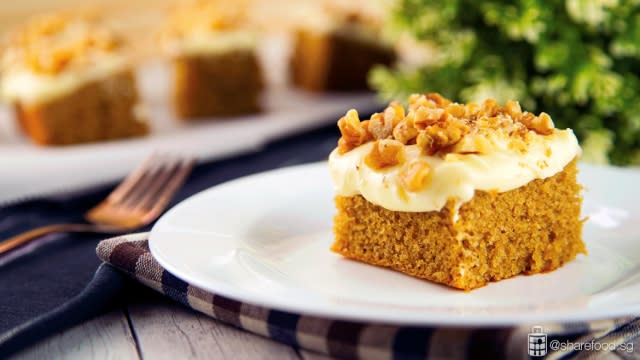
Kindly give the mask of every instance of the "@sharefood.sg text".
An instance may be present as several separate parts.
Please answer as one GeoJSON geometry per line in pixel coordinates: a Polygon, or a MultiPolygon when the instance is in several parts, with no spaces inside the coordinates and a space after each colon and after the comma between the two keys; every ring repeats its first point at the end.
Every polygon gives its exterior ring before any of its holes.
{"type": "Polygon", "coordinates": [[[573,342],[569,340],[552,340],[548,341],[547,336],[542,326],[533,326],[528,336],[528,354],[532,357],[542,357],[546,355],[549,350],[552,351],[569,352],[574,351],[602,351],[606,352],[615,350],[630,353],[634,353],[634,344],[630,342],[629,343],[609,342],[600,340],[593,340],[585,342],[573,342]]]}
{"type": "Polygon", "coordinates": [[[553,351],[601,351],[612,351],[616,350],[629,353],[633,353],[633,343],[622,343],[618,344],[613,342],[604,342],[593,340],[589,342],[576,342],[576,343],[568,341],[551,340],[549,343],[549,349],[553,351]]]}

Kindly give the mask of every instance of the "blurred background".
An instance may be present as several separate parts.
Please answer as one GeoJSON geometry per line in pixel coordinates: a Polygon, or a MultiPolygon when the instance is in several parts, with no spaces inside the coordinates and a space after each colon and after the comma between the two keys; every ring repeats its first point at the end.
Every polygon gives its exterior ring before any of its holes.
{"type": "MultiPolygon", "coordinates": [[[[22,25],[35,15],[48,14],[63,11],[89,11],[99,13],[113,26],[127,36],[135,38],[137,45],[143,48],[138,51],[150,51],[155,42],[153,38],[167,17],[176,6],[194,2],[190,0],[94,0],[89,1],[75,0],[27,0],[23,1],[0,1],[0,33],[5,34],[22,25]],[[140,38],[148,40],[142,42],[140,38]]],[[[252,21],[272,30],[290,30],[297,24],[313,20],[314,11],[317,16],[317,9],[326,5],[378,14],[383,14],[393,0],[349,0],[345,1],[333,0],[304,0],[300,1],[292,0],[244,0],[239,3],[251,9],[250,14],[252,21]]],[[[235,1],[218,1],[234,5],[235,1]]]]}
{"type": "MultiPolygon", "coordinates": [[[[502,103],[510,99],[519,100],[524,109],[537,113],[544,111],[550,114],[558,127],[570,127],[574,129],[584,149],[583,160],[601,164],[640,165],[640,4],[636,1],[547,0],[508,2],[493,0],[479,2],[467,0],[379,0],[375,1],[283,0],[248,0],[243,3],[249,11],[248,15],[260,32],[282,32],[292,34],[297,28],[317,22],[324,8],[340,8],[343,13],[365,17],[378,36],[393,47],[396,56],[391,64],[386,62],[367,68],[367,84],[382,100],[403,99],[411,92],[438,92],[457,101],[481,101],[491,96],[502,103]]],[[[141,59],[147,59],[157,52],[155,37],[158,29],[179,0],[115,0],[111,1],[51,0],[0,1],[0,32],[4,33],[21,24],[32,15],[59,10],[93,8],[135,43],[134,50],[141,59]]],[[[344,57],[345,62],[358,58],[357,52],[344,57]]],[[[306,64],[310,69],[318,64],[306,64]]],[[[232,7],[236,2],[226,2],[232,7]]]]}
{"type": "Polygon", "coordinates": [[[335,124],[338,118],[352,107],[366,115],[380,108],[381,102],[368,83],[368,72],[377,64],[391,65],[396,58],[392,43],[383,37],[385,20],[390,14],[391,1],[281,0],[208,1],[204,0],[118,0],[112,1],[29,0],[17,2],[0,2],[0,94],[0,168],[6,169],[6,176],[0,179],[0,202],[112,181],[127,173],[153,151],[192,153],[202,161],[211,161],[260,149],[272,140],[335,124]],[[109,28],[125,47],[103,51],[84,39],[95,31],[109,28]],[[94,15],[86,26],[66,25],[69,30],[59,31],[57,23],[85,13],[94,15]],[[130,68],[100,73],[113,64],[113,54],[132,60],[130,68]],[[95,83],[106,89],[100,101],[85,88],[95,83]],[[113,116],[103,109],[116,108],[124,104],[132,110],[113,116]],[[132,71],[138,94],[131,96],[127,71],[132,71]],[[87,105],[103,102],[111,104],[98,107],[87,105]]]}

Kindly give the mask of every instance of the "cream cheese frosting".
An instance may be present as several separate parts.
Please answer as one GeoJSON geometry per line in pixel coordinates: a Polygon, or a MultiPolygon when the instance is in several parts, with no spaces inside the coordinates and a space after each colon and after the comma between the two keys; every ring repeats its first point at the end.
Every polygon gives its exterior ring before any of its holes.
{"type": "Polygon", "coordinates": [[[26,104],[33,104],[44,103],[65,96],[80,87],[91,82],[105,78],[119,71],[123,71],[130,65],[123,55],[116,54],[103,56],[92,65],[78,68],[67,69],[55,74],[37,73],[26,67],[14,67],[6,71],[0,80],[0,96],[9,101],[19,101],[26,104]]]}
{"type": "Polygon", "coordinates": [[[481,104],[474,103],[458,104],[435,93],[409,95],[408,108],[394,101],[381,113],[373,113],[369,119],[361,121],[356,110],[350,110],[337,123],[342,135],[336,148],[329,156],[329,166],[336,193],[342,196],[360,195],[370,202],[392,211],[420,212],[439,211],[453,201],[455,219],[460,206],[474,197],[475,191],[504,192],[521,187],[536,179],[545,179],[560,172],[582,153],[572,129],[557,130],[550,116],[543,112],[538,115],[522,110],[518,102],[510,99],[503,107],[492,99],[487,99],[481,104]]]}
{"type": "Polygon", "coordinates": [[[258,34],[251,20],[248,4],[244,1],[234,2],[223,2],[204,0],[196,0],[177,5],[168,18],[160,34],[160,44],[165,52],[171,56],[209,54],[218,54],[238,50],[254,50],[258,43],[258,34]]]}
{"type": "Polygon", "coordinates": [[[441,210],[452,199],[457,207],[472,199],[476,190],[504,192],[523,186],[533,180],[551,177],[559,172],[581,152],[577,139],[571,129],[562,130],[554,129],[553,133],[546,135],[537,134],[531,131],[525,152],[509,146],[510,138],[497,134],[489,139],[493,145],[491,151],[484,154],[469,154],[449,153],[442,156],[425,155],[417,145],[404,145],[405,163],[382,169],[374,169],[367,165],[364,159],[374,145],[374,142],[368,142],[342,154],[336,149],[329,155],[329,164],[330,172],[337,195],[346,196],[362,195],[368,201],[392,211],[421,212],[441,210]],[[408,192],[402,186],[399,177],[402,166],[415,160],[422,160],[428,163],[432,172],[431,183],[419,192],[408,192]]]}
{"type": "Polygon", "coordinates": [[[46,102],[66,95],[84,85],[127,69],[130,65],[123,51],[125,44],[119,36],[99,18],[80,14],[54,13],[34,17],[21,28],[17,29],[11,34],[9,43],[0,60],[0,97],[11,102],[17,101],[29,104],[46,102]]]}
{"type": "Polygon", "coordinates": [[[166,40],[164,44],[164,50],[169,54],[175,56],[183,54],[195,55],[198,54],[216,54],[239,50],[252,50],[256,48],[258,42],[257,36],[254,32],[245,30],[223,30],[219,31],[195,31],[184,36],[184,37],[166,40]]]}

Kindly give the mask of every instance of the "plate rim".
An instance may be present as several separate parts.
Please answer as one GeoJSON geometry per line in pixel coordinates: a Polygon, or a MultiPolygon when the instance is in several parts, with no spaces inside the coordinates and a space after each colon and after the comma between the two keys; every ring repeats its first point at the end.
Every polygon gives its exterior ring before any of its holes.
{"type": "MultiPolygon", "coordinates": [[[[494,314],[455,315],[449,312],[437,315],[430,311],[421,314],[406,312],[353,312],[350,307],[348,312],[339,307],[331,309],[306,307],[298,302],[291,303],[286,301],[278,300],[271,296],[251,298],[251,294],[244,290],[218,282],[215,286],[188,275],[187,271],[175,266],[170,259],[166,259],[158,249],[155,238],[160,233],[164,223],[183,208],[213,192],[221,191],[225,188],[266,176],[275,176],[292,171],[327,169],[327,161],[321,161],[277,168],[240,177],[207,188],[183,200],[160,217],[149,233],[149,248],[154,259],[167,271],[184,281],[214,294],[247,304],[264,307],[269,309],[293,313],[305,316],[314,316],[337,320],[383,323],[397,325],[420,326],[455,326],[484,328],[489,327],[507,327],[528,324],[567,323],[596,321],[636,315],[640,313],[640,304],[617,306],[607,309],[603,306],[596,309],[583,307],[578,310],[572,310],[518,313],[531,305],[516,305],[511,313],[502,313],[498,317],[494,314]]],[[[640,177],[640,170],[580,163],[580,167],[590,167],[597,171],[622,171],[640,177]]],[[[428,306],[433,309],[442,308],[444,306],[428,306]]],[[[491,307],[495,311],[501,307],[491,307]]],[[[573,302],[562,302],[567,305],[573,302]]],[[[483,307],[477,307],[473,309],[483,309],[483,307]]]]}

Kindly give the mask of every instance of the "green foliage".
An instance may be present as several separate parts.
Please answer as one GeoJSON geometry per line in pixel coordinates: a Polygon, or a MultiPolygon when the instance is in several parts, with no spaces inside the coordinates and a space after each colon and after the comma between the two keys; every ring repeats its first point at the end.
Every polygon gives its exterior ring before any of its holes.
{"type": "Polygon", "coordinates": [[[391,26],[398,32],[410,32],[418,41],[427,42],[435,49],[438,61],[414,70],[377,68],[371,74],[371,83],[387,98],[399,98],[413,92],[437,91],[448,97],[463,101],[480,101],[490,96],[504,103],[507,99],[519,99],[525,109],[536,112],[544,111],[552,115],[557,127],[572,127],[581,140],[587,160],[625,165],[640,162],[640,33],[640,0],[398,0],[391,26]]]}

